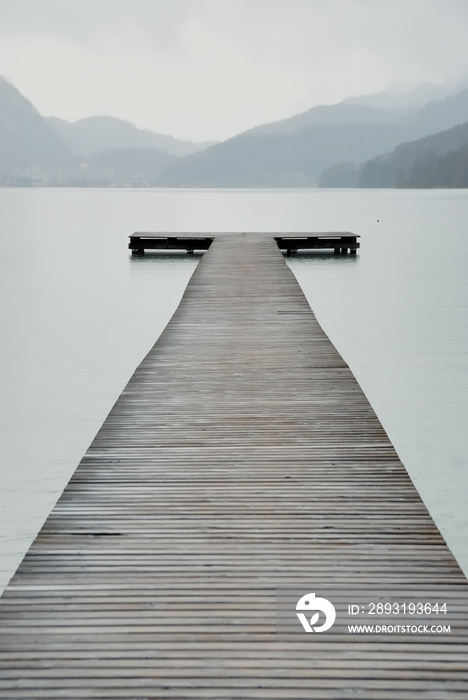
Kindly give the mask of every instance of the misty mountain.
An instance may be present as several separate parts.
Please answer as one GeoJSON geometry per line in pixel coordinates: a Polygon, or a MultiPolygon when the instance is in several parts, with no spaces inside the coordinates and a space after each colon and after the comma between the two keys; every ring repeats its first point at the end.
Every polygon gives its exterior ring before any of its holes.
{"type": "Polygon", "coordinates": [[[316,126],[331,126],[353,124],[394,124],[404,119],[410,112],[406,110],[399,110],[381,109],[367,104],[349,104],[344,102],[332,105],[322,105],[314,107],[303,113],[275,122],[257,126],[243,133],[250,134],[270,134],[274,133],[291,134],[305,128],[316,126]]]}
{"type": "Polygon", "coordinates": [[[77,163],[76,158],[62,140],[37,111],[31,103],[10,83],[0,75],[0,175],[3,182],[12,174],[17,173],[47,171],[56,171],[75,167],[77,163]]]}
{"type": "Polygon", "coordinates": [[[44,118],[27,99],[10,83],[0,76],[0,184],[39,184],[92,186],[142,181],[157,185],[160,171],[170,164],[176,155],[192,153],[216,142],[198,143],[187,141],[141,129],[126,121],[109,117],[91,117],[72,123],[56,118],[44,118]]]}
{"type": "Polygon", "coordinates": [[[385,110],[370,106],[340,103],[336,105],[317,107],[285,120],[255,128],[196,154],[178,159],[162,172],[162,180],[168,186],[314,186],[324,171],[338,163],[348,162],[353,167],[380,154],[390,151],[402,142],[424,137],[468,120],[468,89],[416,109],[385,110]]]}
{"type": "MultiPolygon", "coordinates": [[[[454,92],[447,88],[426,83],[407,93],[400,93],[393,90],[389,90],[374,94],[349,98],[336,104],[316,106],[304,112],[282,120],[258,126],[243,133],[292,133],[306,127],[321,125],[372,124],[395,124],[411,122],[414,117],[424,119],[423,111],[429,121],[434,118],[433,112],[441,111],[438,103],[447,100],[446,111],[450,114],[457,105],[451,105],[450,98],[454,98],[462,92],[467,92],[467,84],[461,89],[454,92]]],[[[452,117],[447,115],[450,122],[452,117]]]]}
{"type": "Polygon", "coordinates": [[[411,136],[409,137],[414,139],[439,132],[468,121],[468,88],[440,100],[436,100],[424,106],[409,117],[406,123],[406,130],[411,136]]]}
{"type": "Polygon", "coordinates": [[[355,185],[362,187],[468,187],[468,122],[439,133],[411,142],[401,144],[389,154],[382,155],[364,163],[355,174],[355,185]]]}
{"type": "Polygon", "coordinates": [[[73,152],[85,160],[89,159],[92,154],[102,151],[118,149],[154,149],[178,156],[182,156],[196,152],[216,143],[215,141],[197,143],[178,139],[172,136],[161,134],[148,130],[138,128],[130,122],[109,116],[94,116],[71,122],[54,117],[48,117],[47,122],[55,131],[73,152]]]}
{"type": "Polygon", "coordinates": [[[459,84],[458,90],[444,85],[437,85],[426,82],[409,91],[403,91],[395,89],[389,89],[378,93],[356,96],[345,99],[342,104],[355,105],[365,105],[374,107],[380,109],[395,110],[399,109],[404,110],[420,108],[433,101],[443,99],[468,87],[466,84],[459,84]]]}
{"type": "Polygon", "coordinates": [[[299,186],[315,186],[319,175],[330,163],[344,157],[349,160],[359,162],[382,150],[391,148],[398,139],[398,129],[376,125],[350,124],[345,129],[342,125],[330,126],[321,125],[302,129],[292,134],[242,134],[220,144],[207,149],[201,153],[177,159],[162,172],[162,180],[166,186],[237,187],[250,187],[269,186],[276,187],[299,186]]]}
{"type": "MultiPolygon", "coordinates": [[[[190,186],[203,187],[314,186],[319,182],[328,186],[344,186],[359,177],[361,183],[395,182],[395,172],[405,173],[408,165],[399,166],[404,150],[385,156],[402,143],[416,141],[447,130],[468,121],[468,88],[419,106],[434,93],[432,87],[424,86],[402,100],[392,101],[389,95],[365,96],[333,105],[315,107],[291,118],[251,129],[224,142],[211,145],[181,141],[172,137],[140,129],[126,121],[110,117],[91,117],[72,123],[52,117],[46,119],[6,80],[0,78],[0,184],[25,184],[33,179],[38,184],[63,184],[87,186],[103,186],[111,184],[150,184],[154,186],[190,186]],[[390,104],[396,108],[389,109],[379,105],[390,104]]],[[[463,146],[456,140],[444,150],[422,147],[422,155],[433,152],[433,158],[444,158],[445,166],[449,153],[457,153],[463,146]]],[[[463,152],[457,167],[463,169],[463,152]]],[[[407,181],[400,177],[398,186],[407,181]]],[[[419,156],[412,156],[415,164],[419,156]]]]}

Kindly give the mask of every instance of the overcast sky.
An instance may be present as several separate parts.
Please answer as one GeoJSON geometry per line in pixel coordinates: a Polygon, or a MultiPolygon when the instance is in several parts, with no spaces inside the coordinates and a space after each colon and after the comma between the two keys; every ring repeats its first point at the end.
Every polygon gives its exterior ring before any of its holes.
{"type": "Polygon", "coordinates": [[[460,80],[468,76],[468,0],[0,0],[0,73],[10,80],[44,115],[58,116],[72,121],[86,116],[107,114],[132,121],[140,127],[193,140],[224,139],[253,126],[293,115],[316,105],[334,103],[349,96],[379,91],[395,85],[411,86],[426,81],[438,83],[460,80]]]}

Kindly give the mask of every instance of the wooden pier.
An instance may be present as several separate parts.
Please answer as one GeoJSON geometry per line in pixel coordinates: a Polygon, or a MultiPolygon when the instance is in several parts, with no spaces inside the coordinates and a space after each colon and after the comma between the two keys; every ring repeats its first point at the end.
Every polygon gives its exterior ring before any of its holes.
{"type": "Polygon", "coordinates": [[[144,699],[283,700],[343,699],[370,700],[459,700],[468,697],[468,627],[466,607],[457,602],[467,591],[467,581],[429,515],[372,408],[346,364],[319,325],[271,234],[218,235],[198,266],[172,320],[126,386],[6,590],[0,602],[0,700],[144,699]],[[281,586],[364,604],[378,590],[430,598],[443,589],[449,604],[458,605],[457,622],[450,635],[403,635],[297,634],[286,641],[277,641],[275,619],[276,593],[281,586]]]}
{"type": "MultiPolygon", "coordinates": [[[[344,233],[313,233],[307,234],[293,233],[277,235],[273,234],[256,234],[273,237],[280,249],[286,251],[288,255],[294,255],[300,250],[304,251],[317,250],[332,250],[335,255],[343,255],[349,253],[355,256],[360,246],[359,240],[360,236],[348,232],[344,233]]],[[[133,233],[129,238],[129,247],[133,255],[144,256],[145,250],[160,251],[171,251],[178,250],[193,254],[195,250],[200,251],[208,250],[213,240],[213,236],[209,234],[178,233],[168,234],[144,233],[133,233]]]]}

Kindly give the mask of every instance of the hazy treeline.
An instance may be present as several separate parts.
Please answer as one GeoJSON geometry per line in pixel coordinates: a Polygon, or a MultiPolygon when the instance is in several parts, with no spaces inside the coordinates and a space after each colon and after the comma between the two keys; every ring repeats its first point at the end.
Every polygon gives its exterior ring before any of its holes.
{"type": "Polygon", "coordinates": [[[411,142],[401,144],[390,153],[381,155],[367,161],[358,166],[351,162],[338,163],[329,168],[323,174],[319,185],[325,187],[385,187],[408,188],[449,187],[468,187],[468,122],[443,132],[411,142]]]}

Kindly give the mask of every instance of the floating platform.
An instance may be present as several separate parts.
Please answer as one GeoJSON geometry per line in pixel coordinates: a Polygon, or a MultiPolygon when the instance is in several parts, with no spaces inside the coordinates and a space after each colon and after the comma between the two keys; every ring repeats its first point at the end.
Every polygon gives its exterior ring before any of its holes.
{"type": "Polygon", "coordinates": [[[317,250],[333,250],[335,255],[345,255],[349,253],[353,256],[356,255],[360,245],[359,240],[360,236],[348,232],[346,233],[329,233],[301,234],[275,235],[274,238],[279,248],[286,251],[288,255],[295,255],[300,250],[304,251],[317,250]]]}
{"type": "MultiPolygon", "coordinates": [[[[466,607],[460,602],[468,583],[430,516],[377,417],[348,366],[322,330],[272,235],[219,235],[200,262],[170,323],[129,381],[8,586],[0,602],[0,699],[5,700],[151,699],[234,700],[460,700],[468,695],[468,625],[466,607]],[[337,627],[337,633],[308,634],[300,627],[285,641],[277,633],[275,609],[279,592],[289,587],[343,604],[363,605],[397,596],[442,603],[441,594],[455,614],[450,634],[350,634],[337,627]]],[[[397,618],[379,616],[367,621],[396,625],[397,618]]]]}
{"type": "MultiPolygon", "coordinates": [[[[307,234],[293,233],[277,235],[273,234],[254,234],[258,235],[268,235],[276,241],[279,248],[286,251],[288,255],[294,255],[300,250],[333,250],[336,255],[350,254],[355,256],[360,246],[359,240],[360,236],[348,232],[344,233],[315,233],[307,234]]],[[[146,250],[184,250],[191,255],[196,251],[207,251],[214,239],[213,235],[180,233],[169,234],[153,233],[135,233],[130,236],[129,247],[134,255],[143,256],[146,250]]]]}
{"type": "Polygon", "coordinates": [[[130,236],[129,249],[132,250],[132,254],[142,256],[146,250],[159,251],[165,251],[184,250],[189,254],[193,254],[195,250],[200,251],[207,251],[213,241],[213,236],[179,233],[169,235],[145,233],[135,233],[130,236]]]}

